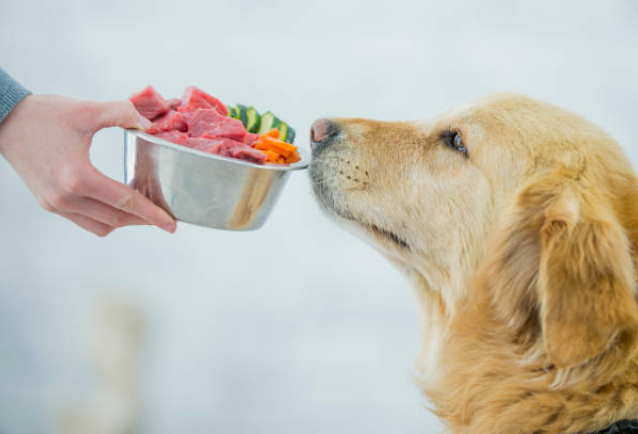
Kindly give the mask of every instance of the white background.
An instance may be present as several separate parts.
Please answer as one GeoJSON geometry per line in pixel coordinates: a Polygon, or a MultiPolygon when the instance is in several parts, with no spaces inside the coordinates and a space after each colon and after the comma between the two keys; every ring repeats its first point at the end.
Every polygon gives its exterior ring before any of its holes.
{"type": "MultiPolygon", "coordinates": [[[[145,433],[435,433],[443,429],[411,382],[412,362],[421,344],[410,288],[379,254],[338,228],[316,208],[305,172],[293,174],[266,227],[253,233],[222,232],[181,224],[172,237],[155,228],[125,228],[102,240],[41,209],[7,163],[0,158],[0,433],[50,433],[64,408],[83,402],[95,386],[83,338],[90,309],[105,299],[118,297],[140,306],[147,323],[142,386],[144,401],[142,427],[145,433]]],[[[583,114],[612,133],[619,140],[634,163],[638,162],[636,131],[638,100],[638,3],[634,0],[594,1],[355,1],[167,1],[0,0],[0,65],[34,92],[103,100],[125,98],[150,83],[167,96],[179,96],[186,85],[196,84],[228,103],[240,102],[271,110],[297,128],[299,145],[307,148],[311,121],[326,115],[366,117],[391,120],[425,118],[464,101],[498,91],[515,91],[546,100],[583,114]]],[[[93,150],[94,163],[109,176],[122,180],[122,133],[116,129],[97,134],[93,150]]]]}

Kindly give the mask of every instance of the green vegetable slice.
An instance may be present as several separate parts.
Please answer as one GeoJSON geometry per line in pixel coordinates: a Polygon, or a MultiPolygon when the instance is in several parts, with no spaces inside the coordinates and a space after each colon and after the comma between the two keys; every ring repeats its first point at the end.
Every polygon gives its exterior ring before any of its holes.
{"type": "Polygon", "coordinates": [[[248,122],[247,115],[247,109],[249,109],[245,106],[240,104],[236,104],[235,108],[237,113],[237,119],[241,120],[245,128],[247,125],[247,120],[248,122]]]}
{"type": "Polygon", "coordinates": [[[293,144],[296,134],[295,130],[291,127],[288,126],[287,136],[285,140],[287,142],[291,144],[293,144]]]}
{"type": "Polygon", "coordinates": [[[283,141],[287,141],[286,140],[288,133],[289,128],[287,124],[285,122],[281,121],[277,127],[280,133],[280,135],[279,139],[283,141]]]}
{"type": "Polygon", "coordinates": [[[261,116],[261,120],[260,125],[258,132],[259,135],[262,135],[266,133],[272,129],[275,120],[275,116],[271,113],[273,112],[268,111],[261,116]]]}
{"type": "Polygon", "coordinates": [[[246,110],[247,120],[246,129],[251,133],[256,133],[258,130],[259,132],[261,117],[255,108],[251,106],[246,110]]]}

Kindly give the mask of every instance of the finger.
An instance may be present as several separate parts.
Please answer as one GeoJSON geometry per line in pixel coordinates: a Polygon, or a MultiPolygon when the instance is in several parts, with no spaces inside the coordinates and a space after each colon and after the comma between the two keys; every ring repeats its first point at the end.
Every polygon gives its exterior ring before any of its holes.
{"type": "Polygon", "coordinates": [[[104,237],[113,231],[115,228],[111,226],[107,225],[84,215],[70,212],[58,212],[58,214],[67,219],[86,230],[95,234],[100,237],[104,237]]]}
{"type": "Polygon", "coordinates": [[[98,124],[99,128],[105,128],[118,126],[124,128],[135,128],[143,130],[149,128],[152,124],[149,120],[140,115],[131,101],[125,100],[115,101],[97,103],[98,111],[98,124]]]}
{"type": "Polygon", "coordinates": [[[102,174],[94,168],[92,168],[93,173],[87,176],[86,183],[87,183],[85,196],[92,198],[123,211],[137,216],[149,223],[171,233],[175,232],[176,228],[176,221],[162,209],[156,205],[140,193],[102,174]]]}
{"type": "Polygon", "coordinates": [[[108,225],[117,228],[132,225],[147,225],[148,222],[137,216],[115,208],[91,198],[76,196],[67,201],[67,210],[71,212],[81,214],[108,225]]]}

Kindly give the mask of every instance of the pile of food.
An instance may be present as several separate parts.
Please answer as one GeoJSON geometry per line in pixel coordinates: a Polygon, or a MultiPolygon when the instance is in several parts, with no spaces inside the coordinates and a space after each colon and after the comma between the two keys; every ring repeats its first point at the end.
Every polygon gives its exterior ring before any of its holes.
{"type": "Polygon", "coordinates": [[[182,98],[164,99],[151,85],[134,95],[130,99],[142,116],[152,121],[152,125],[146,132],[176,144],[185,146],[201,151],[226,157],[235,158],[259,164],[290,164],[301,160],[294,144],[295,132],[287,123],[282,121],[270,112],[260,115],[255,108],[238,104],[232,107],[225,105],[212,96],[193,86],[187,87],[182,98]]]}

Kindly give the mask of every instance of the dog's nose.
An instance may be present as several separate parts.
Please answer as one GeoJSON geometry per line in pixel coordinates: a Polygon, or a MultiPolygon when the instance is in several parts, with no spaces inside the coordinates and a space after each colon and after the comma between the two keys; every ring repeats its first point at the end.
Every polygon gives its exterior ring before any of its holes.
{"type": "Polygon", "coordinates": [[[327,119],[319,119],[314,122],[311,127],[310,134],[310,144],[311,150],[314,150],[318,145],[327,143],[338,134],[339,130],[335,122],[327,119]]]}

